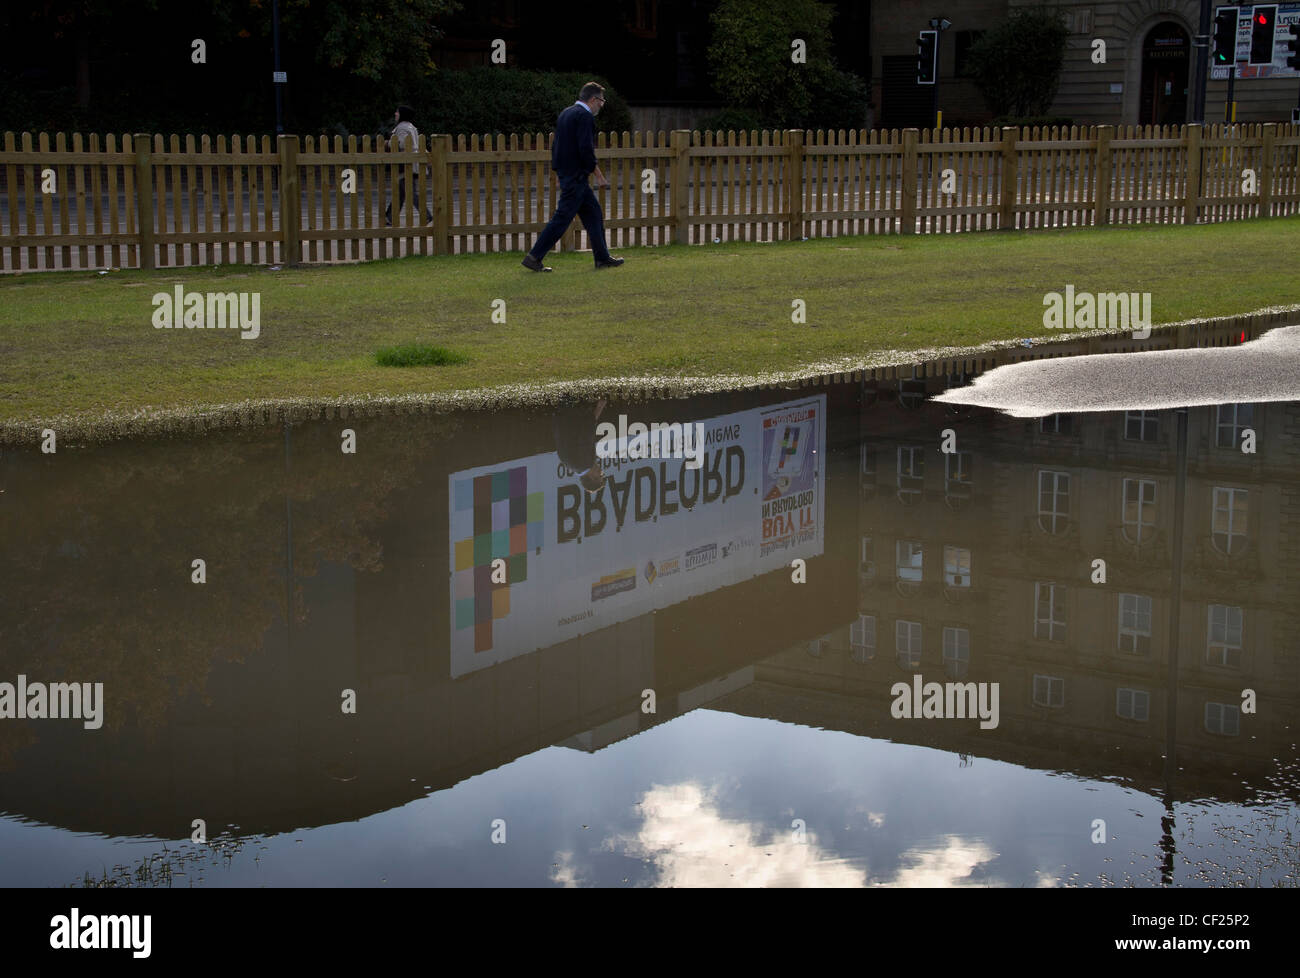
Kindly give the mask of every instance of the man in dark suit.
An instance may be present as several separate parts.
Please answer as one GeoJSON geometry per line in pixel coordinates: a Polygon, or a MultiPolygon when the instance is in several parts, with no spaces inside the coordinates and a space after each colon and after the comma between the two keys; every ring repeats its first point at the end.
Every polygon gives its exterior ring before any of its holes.
{"type": "Polygon", "coordinates": [[[582,87],[577,101],[559,115],[552,147],[552,169],[558,178],[561,194],[555,213],[521,264],[537,273],[553,271],[541,261],[567,229],[576,215],[580,218],[589,238],[597,269],[619,267],[625,259],[610,256],[605,239],[602,210],[587,178],[594,173],[598,186],[609,186],[595,159],[595,115],[605,102],[603,87],[591,81],[582,87]]]}

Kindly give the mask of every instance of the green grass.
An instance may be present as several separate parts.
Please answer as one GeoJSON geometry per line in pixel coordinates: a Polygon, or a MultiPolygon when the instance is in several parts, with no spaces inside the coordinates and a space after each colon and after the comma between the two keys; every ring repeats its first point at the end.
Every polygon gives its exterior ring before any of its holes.
{"type": "Polygon", "coordinates": [[[415,366],[439,366],[466,363],[469,359],[466,355],[444,348],[421,343],[409,343],[382,348],[375,353],[376,363],[382,366],[404,367],[415,366]]]}
{"type": "Polygon", "coordinates": [[[1295,272],[1300,217],[1187,228],[1157,226],[1048,232],[819,239],[803,242],[625,249],[625,267],[595,272],[589,254],[552,254],[553,274],[528,273],[516,253],[416,258],[356,265],[279,270],[246,266],[145,272],[43,273],[0,277],[0,425],[71,415],[91,418],[149,407],[190,409],[248,399],[317,398],[438,393],[589,378],[709,376],[783,371],[885,351],[975,345],[994,340],[1061,338],[1042,326],[1043,295],[1072,284],[1080,291],[1151,291],[1155,323],[1238,313],[1300,301],[1300,276],[1295,272]],[[232,330],[154,329],[151,296],[179,284],[189,291],[260,291],[261,336],[251,341],[232,330]],[[429,369],[390,370],[380,365],[373,351],[403,341],[462,351],[469,359],[429,369]],[[792,299],[807,303],[807,326],[791,323],[792,299]],[[505,322],[493,322],[497,299],[504,300],[505,322]]]}

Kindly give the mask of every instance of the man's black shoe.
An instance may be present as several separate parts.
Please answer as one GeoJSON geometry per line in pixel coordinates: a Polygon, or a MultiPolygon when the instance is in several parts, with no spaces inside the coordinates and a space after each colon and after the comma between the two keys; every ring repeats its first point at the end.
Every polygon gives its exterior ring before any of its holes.
{"type": "Polygon", "coordinates": [[[529,253],[522,259],[521,264],[525,267],[536,272],[550,272],[553,270],[551,267],[543,265],[541,261],[535,258],[529,253]]]}
{"type": "Polygon", "coordinates": [[[595,267],[597,270],[605,268],[616,268],[622,266],[625,260],[620,257],[612,257],[602,261],[597,261],[595,267]]]}

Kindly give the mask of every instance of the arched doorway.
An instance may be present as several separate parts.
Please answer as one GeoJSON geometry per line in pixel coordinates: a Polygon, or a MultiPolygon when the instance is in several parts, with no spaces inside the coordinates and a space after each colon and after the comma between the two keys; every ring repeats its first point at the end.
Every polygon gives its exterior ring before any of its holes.
{"type": "Polygon", "coordinates": [[[1142,67],[1140,97],[1139,124],[1176,125],[1186,122],[1190,53],[1190,39],[1186,30],[1174,22],[1159,23],[1149,31],[1142,46],[1142,67]]]}

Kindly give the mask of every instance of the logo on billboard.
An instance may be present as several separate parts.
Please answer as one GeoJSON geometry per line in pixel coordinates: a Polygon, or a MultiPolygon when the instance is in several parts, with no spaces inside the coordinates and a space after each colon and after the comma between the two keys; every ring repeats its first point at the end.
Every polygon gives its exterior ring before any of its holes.
{"type": "Polygon", "coordinates": [[[690,571],[711,564],[717,557],[718,546],[715,542],[686,551],[685,557],[685,571],[690,571]]]}
{"type": "Polygon", "coordinates": [[[748,537],[743,537],[731,540],[721,548],[721,557],[724,559],[735,554],[739,551],[747,548],[755,546],[755,539],[748,537]]]}
{"type": "Polygon", "coordinates": [[[603,599],[619,593],[634,590],[636,583],[636,571],[634,567],[624,569],[601,578],[592,585],[591,592],[591,600],[595,601],[603,599]]]}
{"type": "Polygon", "coordinates": [[[493,623],[509,615],[511,589],[527,580],[528,550],[539,551],[543,541],[543,492],[529,492],[527,467],[513,466],[470,478],[456,479],[452,486],[453,521],[454,587],[453,626],[456,632],[472,630],[475,653],[493,648],[493,623]],[[508,584],[492,583],[492,562],[499,558],[506,560],[508,584]]]}

